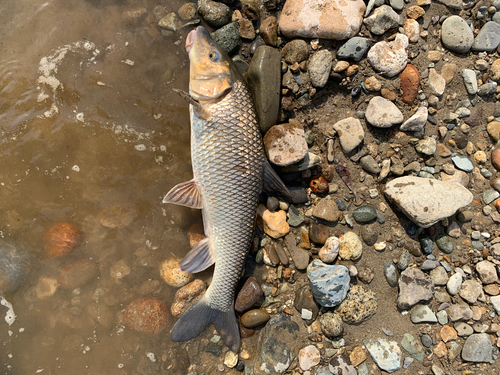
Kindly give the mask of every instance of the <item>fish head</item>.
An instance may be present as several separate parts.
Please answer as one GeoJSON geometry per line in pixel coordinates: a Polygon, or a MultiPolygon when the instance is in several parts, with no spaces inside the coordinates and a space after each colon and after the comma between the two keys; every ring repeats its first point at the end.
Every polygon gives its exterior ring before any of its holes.
{"type": "Polygon", "coordinates": [[[190,82],[189,84],[190,94],[195,100],[207,101],[217,99],[229,92],[233,86],[234,81],[237,79],[236,74],[238,74],[231,59],[227,54],[210,36],[207,30],[203,26],[199,26],[190,32],[186,39],[186,51],[188,52],[190,61],[190,82]]]}

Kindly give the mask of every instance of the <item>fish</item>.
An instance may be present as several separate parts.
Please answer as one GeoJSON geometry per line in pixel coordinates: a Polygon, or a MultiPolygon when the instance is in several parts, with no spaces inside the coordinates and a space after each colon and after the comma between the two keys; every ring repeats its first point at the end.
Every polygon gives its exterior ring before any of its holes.
{"type": "Polygon", "coordinates": [[[213,41],[205,28],[199,26],[188,34],[185,42],[190,62],[189,93],[180,90],[176,90],[189,104],[191,127],[191,155],[193,179],[174,186],[163,199],[163,203],[172,203],[202,210],[202,214],[206,238],[193,247],[178,265],[182,271],[192,273],[200,272],[215,264],[213,278],[203,297],[177,320],[171,331],[172,342],[185,342],[199,336],[210,324],[214,326],[228,348],[237,354],[240,346],[240,337],[238,324],[234,310],[235,290],[243,269],[253,236],[258,202],[262,191],[277,191],[289,198],[289,192],[266,158],[256,112],[250,92],[245,81],[230,57],[213,41]]]}

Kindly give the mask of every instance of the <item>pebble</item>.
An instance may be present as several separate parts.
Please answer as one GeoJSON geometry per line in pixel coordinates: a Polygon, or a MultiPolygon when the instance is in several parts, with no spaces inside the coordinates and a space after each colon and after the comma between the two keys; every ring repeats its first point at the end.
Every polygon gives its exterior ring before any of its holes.
{"type": "Polygon", "coordinates": [[[406,66],[407,58],[408,56],[406,50],[408,46],[408,36],[401,34],[397,34],[395,40],[390,42],[382,41],[377,43],[370,48],[367,57],[370,64],[375,70],[388,77],[393,77],[401,72],[406,66]]]}
{"type": "Polygon", "coordinates": [[[474,362],[490,362],[493,360],[492,355],[492,351],[493,349],[490,337],[487,333],[479,333],[470,335],[465,342],[462,351],[462,357],[465,361],[474,362]]]}
{"type": "MultiPolygon", "coordinates": [[[[403,92],[401,99],[405,104],[411,105],[417,97],[418,91],[418,87],[420,83],[420,75],[417,68],[411,64],[407,64],[406,68],[402,72],[400,76],[400,87],[403,92]]],[[[425,108],[425,122],[427,119],[427,108],[422,107],[420,108],[425,108]]]]}
{"type": "Polygon", "coordinates": [[[344,59],[352,59],[357,62],[361,61],[361,60],[370,47],[371,43],[370,39],[361,37],[354,37],[349,39],[338,49],[337,54],[337,58],[344,59]]]}
{"type": "Polygon", "coordinates": [[[309,76],[311,81],[312,86],[317,88],[321,88],[325,86],[328,80],[331,71],[332,65],[332,56],[330,51],[326,50],[321,50],[316,52],[309,58],[308,67],[309,76]]]}
{"type": "Polygon", "coordinates": [[[457,331],[457,335],[460,337],[469,336],[474,333],[474,331],[472,327],[470,325],[463,322],[459,322],[454,325],[455,330],[457,331]]]}
{"type": "Polygon", "coordinates": [[[500,171],[500,148],[496,148],[498,149],[494,149],[491,153],[491,162],[494,167],[499,171],[500,171]]]}
{"type": "Polygon", "coordinates": [[[180,259],[167,259],[160,264],[160,274],[163,280],[170,286],[178,288],[183,286],[191,282],[194,278],[193,274],[188,273],[181,271],[179,267],[180,259]]]}
{"type": "Polygon", "coordinates": [[[454,248],[453,243],[448,236],[442,235],[435,240],[436,244],[439,249],[440,250],[446,254],[450,254],[453,250],[454,248]]]}
{"type": "Polygon", "coordinates": [[[441,69],[441,73],[440,75],[444,78],[445,82],[445,84],[449,84],[453,79],[455,74],[456,66],[456,64],[450,63],[445,63],[441,69]]]}
{"type": "Polygon", "coordinates": [[[500,43],[500,24],[496,22],[491,21],[484,24],[484,25],[476,36],[472,45],[472,51],[481,51],[492,52],[497,48],[500,43]]]}
{"type": "Polygon", "coordinates": [[[436,315],[438,319],[439,324],[444,325],[448,323],[448,315],[446,311],[444,310],[440,311],[436,314],[436,315]]]}
{"type": "Polygon", "coordinates": [[[425,353],[424,354],[424,349],[420,342],[412,335],[408,333],[405,333],[401,342],[401,346],[413,357],[419,361],[423,361],[425,353]]]}
{"type": "Polygon", "coordinates": [[[327,239],[324,245],[320,250],[318,254],[320,259],[325,263],[333,263],[335,260],[337,258],[340,246],[340,241],[337,237],[333,236],[327,239]]]}
{"type": "Polygon", "coordinates": [[[414,115],[413,115],[401,125],[400,130],[403,131],[413,131],[418,132],[423,131],[428,118],[428,109],[425,107],[419,107],[414,115]]]}
{"type": "Polygon", "coordinates": [[[219,28],[227,24],[231,21],[231,17],[232,13],[230,8],[226,5],[222,3],[210,0],[200,0],[198,4],[198,12],[200,15],[207,23],[216,28],[219,28]]]}
{"type": "Polygon", "coordinates": [[[307,44],[304,40],[300,39],[296,39],[287,43],[283,48],[281,52],[282,57],[288,65],[292,65],[295,63],[299,63],[307,59],[309,55],[309,49],[307,44]]]}
{"type": "Polygon", "coordinates": [[[312,294],[310,285],[308,283],[302,287],[298,289],[295,294],[294,306],[297,311],[303,315],[307,311],[312,316],[307,319],[303,317],[303,319],[308,320],[308,323],[312,323],[313,320],[317,318],[319,310],[318,306],[312,294]]]}
{"type": "Polygon", "coordinates": [[[496,59],[490,67],[490,78],[495,81],[500,81],[500,59],[496,59]]]}
{"type": "Polygon", "coordinates": [[[253,328],[265,323],[269,321],[270,317],[269,313],[263,309],[255,309],[247,312],[242,315],[240,319],[242,325],[247,328],[253,328]]]}
{"type": "Polygon", "coordinates": [[[459,16],[452,15],[443,22],[441,32],[442,44],[449,50],[460,53],[465,53],[469,51],[472,46],[474,39],[472,31],[465,20],[459,16]]]}
{"type": "Polygon", "coordinates": [[[408,268],[402,272],[398,283],[399,285],[398,307],[404,310],[409,309],[421,301],[428,301],[434,296],[434,285],[432,279],[421,271],[415,268],[408,268]]]}
{"type": "Polygon", "coordinates": [[[437,96],[442,96],[444,92],[446,86],[446,82],[444,78],[436,72],[436,70],[432,68],[433,69],[429,69],[428,85],[432,93],[437,96]]]}
{"type": "Polygon", "coordinates": [[[288,0],[283,7],[279,23],[280,32],[288,38],[300,37],[305,38],[315,38],[341,40],[348,39],[354,36],[359,32],[365,9],[365,3],[361,0],[354,0],[349,2],[345,2],[338,0],[326,0],[321,3],[321,11],[316,10],[318,5],[317,0],[288,0]],[[322,17],[322,14],[328,14],[328,17],[322,17]],[[335,19],[335,23],[330,21],[335,19]]]}
{"type": "Polygon", "coordinates": [[[498,121],[493,121],[487,124],[487,131],[494,141],[496,141],[500,140],[500,122],[498,121]]]}
{"type": "Polygon", "coordinates": [[[344,354],[339,354],[331,359],[329,366],[329,373],[324,374],[327,375],[333,374],[336,375],[361,375],[360,373],[356,371],[355,367],[351,365],[349,358],[344,354]]]}
{"type": "Polygon", "coordinates": [[[71,223],[66,223],[58,223],[52,226],[43,236],[43,241],[45,253],[50,257],[62,257],[72,252],[80,243],[83,237],[82,233],[76,225],[71,223]]]}
{"type": "Polygon", "coordinates": [[[346,297],[349,290],[349,285],[350,279],[347,267],[339,265],[328,265],[318,260],[314,260],[307,268],[307,274],[311,284],[311,290],[316,300],[321,306],[328,307],[338,306],[344,299],[346,297]]]}
{"type": "Polygon", "coordinates": [[[274,164],[279,166],[284,167],[294,164],[302,160],[306,155],[308,150],[308,146],[306,141],[303,127],[297,123],[290,123],[286,124],[273,125],[267,132],[264,137],[264,147],[269,160],[274,164]]]}
{"type": "Polygon", "coordinates": [[[377,92],[381,90],[382,85],[380,81],[374,76],[370,76],[372,77],[368,77],[364,82],[365,87],[368,91],[377,92]]]}
{"type": "Polygon", "coordinates": [[[411,257],[409,252],[407,249],[403,249],[403,250],[398,260],[397,264],[397,268],[401,271],[405,270],[408,266],[411,259],[411,257]]]}
{"type": "Polygon", "coordinates": [[[277,45],[277,33],[278,29],[276,17],[272,16],[262,19],[259,29],[259,33],[267,45],[274,47],[278,46],[277,45]]]}
{"type": "Polygon", "coordinates": [[[279,238],[284,236],[289,233],[290,229],[288,222],[286,220],[286,212],[281,210],[280,211],[272,212],[267,209],[265,205],[260,204],[257,208],[257,223],[261,229],[268,235],[274,238],[279,238]]]}
{"type": "Polygon", "coordinates": [[[448,281],[449,281],[448,276],[446,271],[443,266],[438,266],[430,272],[430,276],[432,279],[434,283],[434,285],[439,286],[447,285],[448,281]]]}
{"type": "Polygon", "coordinates": [[[288,211],[287,216],[288,214],[288,222],[290,226],[297,227],[301,225],[304,221],[304,219],[298,210],[294,205],[290,205],[288,211]]]}
{"type": "Polygon", "coordinates": [[[362,243],[358,236],[353,232],[347,232],[339,238],[340,242],[339,255],[341,259],[346,260],[356,260],[360,258],[362,254],[363,248],[362,243]]]}
{"type": "Polygon", "coordinates": [[[460,273],[454,273],[449,279],[446,285],[448,293],[452,296],[456,295],[459,291],[461,287],[462,283],[462,277],[460,273]]]}
{"type": "Polygon", "coordinates": [[[401,367],[401,362],[402,352],[396,341],[389,341],[382,338],[378,338],[375,342],[371,339],[367,339],[363,340],[363,342],[373,359],[379,368],[390,373],[399,370],[401,367]]]}
{"type": "MultiPolygon", "coordinates": [[[[41,277],[38,281],[36,288],[37,299],[44,299],[48,298],[52,296],[56,293],[59,284],[57,279],[48,277],[41,277]]],[[[7,286],[4,282],[0,282],[0,291],[7,290],[7,286]]]]}
{"type": "Polygon", "coordinates": [[[352,324],[359,324],[371,318],[376,313],[378,305],[377,299],[373,291],[367,289],[360,285],[352,285],[346,298],[342,302],[336,311],[345,323],[352,324]]]}
{"type": "Polygon", "coordinates": [[[397,27],[399,22],[399,16],[390,6],[386,5],[382,5],[374,10],[373,14],[362,21],[372,34],[379,35],[383,34],[390,29],[397,27]]]}
{"type": "MultiPolygon", "coordinates": [[[[182,20],[187,21],[192,19],[196,17],[197,10],[196,5],[195,3],[189,2],[184,4],[179,8],[177,13],[182,20]]],[[[160,19],[163,17],[159,17],[160,19]]]]}
{"type": "Polygon", "coordinates": [[[357,118],[350,117],[337,122],[333,125],[333,129],[336,131],[339,136],[340,143],[345,154],[352,152],[355,148],[359,146],[364,138],[364,131],[360,121],[357,118]]]}
{"type": "Polygon", "coordinates": [[[140,298],[133,301],[125,308],[124,317],[124,321],[126,326],[138,332],[153,335],[157,335],[167,328],[169,321],[169,316],[167,307],[159,299],[147,297],[149,298],[140,298]]]}
{"type": "Polygon", "coordinates": [[[418,22],[414,19],[407,19],[403,25],[404,33],[407,36],[410,43],[417,43],[419,39],[420,33],[420,26],[418,22]]]}
{"type": "Polygon", "coordinates": [[[424,236],[418,239],[421,247],[422,252],[425,254],[431,254],[433,250],[434,246],[434,243],[430,237],[424,236]]]}
{"type": "Polygon", "coordinates": [[[478,85],[476,75],[474,71],[470,69],[463,69],[462,71],[462,75],[466,89],[469,94],[474,95],[477,93],[478,89],[478,85]]]}
{"type": "Polygon", "coordinates": [[[321,176],[318,177],[310,180],[309,187],[313,193],[318,194],[324,194],[328,192],[329,192],[329,185],[327,181],[321,176]]]}
{"type": "Polygon", "coordinates": [[[242,41],[240,35],[239,29],[236,22],[232,22],[218,29],[210,34],[211,38],[227,53],[231,55],[237,51],[242,46],[242,41]]]}
{"type": "Polygon", "coordinates": [[[437,144],[435,139],[431,137],[429,137],[419,141],[415,147],[416,151],[425,155],[426,155],[430,156],[434,154],[436,150],[437,144]]]}
{"type": "MultiPolygon", "coordinates": [[[[277,123],[279,115],[281,79],[281,55],[276,49],[268,46],[260,46],[256,51],[249,65],[246,77],[250,91],[253,97],[261,131],[266,134],[267,131],[277,123]]],[[[303,148],[303,142],[301,139],[299,145],[303,148]]]]}
{"type": "Polygon", "coordinates": [[[376,219],[377,215],[376,211],[373,207],[366,205],[365,206],[361,206],[352,211],[352,215],[356,222],[361,223],[367,223],[372,221],[376,219]]]}
{"type": "Polygon", "coordinates": [[[309,345],[299,350],[299,365],[302,370],[306,371],[317,365],[321,360],[321,356],[319,350],[313,345],[309,345]]]}
{"type": "Polygon", "coordinates": [[[319,322],[321,327],[321,329],[324,335],[330,338],[340,336],[344,333],[344,324],[341,317],[338,314],[330,312],[326,312],[319,318],[319,322]]]}
{"type": "Polygon", "coordinates": [[[488,82],[478,87],[478,89],[477,94],[481,96],[490,96],[496,93],[497,85],[499,85],[495,82],[488,82]]]}
{"type": "Polygon", "coordinates": [[[58,281],[61,288],[64,289],[74,289],[83,286],[89,282],[96,279],[99,273],[99,269],[97,264],[93,260],[87,259],[81,259],[74,262],[63,268],[60,272],[58,281]]]}
{"type": "Polygon", "coordinates": [[[471,203],[473,199],[472,193],[462,186],[454,183],[409,176],[397,178],[386,184],[385,191],[385,195],[404,213],[416,224],[423,228],[427,228],[441,220],[452,215],[459,209],[471,203]]]}
{"type": "Polygon", "coordinates": [[[441,328],[440,333],[441,339],[445,342],[454,341],[458,339],[458,336],[456,331],[453,327],[446,325],[445,325],[441,328]]]}
{"type": "Polygon", "coordinates": [[[470,304],[475,304],[478,299],[483,292],[482,287],[480,283],[472,279],[468,279],[463,282],[459,292],[460,297],[464,300],[470,304]]]}
{"type": "Polygon", "coordinates": [[[182,287],[176,291],[170,310],[172,316],[177,318],[184,314],[187,310],[203,297],[206,289],[205,283],[201,279],[197,279],[182,287]]]}
{"type": "Polygon", "coordinates": [[[490,300],[493,307],[497,314],[500,314],[500,295],[496,295],[498,296],[494,296],[490,297],[490,300]]]}
{"type": "Polygon", "coordinates": [[[392,261],[388,261],[384,266],[384,274],[388,283],[391,287],[395,287],[398,283],[398,274],[396,268],[396,267],[392,261]]]}
{"type": "Polygon", "coordinates": [[[238,294],[235,303],[235,310],[241,313],[247,310],[256,304],[260,299],[263,295],[263,291],[256,279],[253,277],[248,277],[238,294]]]}
{"type": "Polygon", "coordinates": [[[296,268],[300,270],[306,269],[309,263],[309,253],[300,248],[296,244],[295,237],[290,232],[285,238],[285,243],[288,250],[296,268]]]}
{"type": "Polygon", "coordinates": [[[413,310],[410,317],[411,321],[415,324],[422,323],[437,323],[438,321],[436,316],[432,311],[427,305],[417,305],[413,310]]]}
{"type": "Polygon", "coordinates": [[[340,216],[340,212],[337,205],[333,199],[325,198],[318,203],[314,209],[313,214],[316,218],[330,222],[334,222],[338,221],[340,216]]]}
{"type": "Polygon", "coordinates": [[[489,189],[485,191],[484,191],[482,196],[484,204],[489,204],[496,200],[500,195],[500,193],[497,191],[493,189],[489,189]]]}
{"type": "Polygon", "coordinates": [[[381,172],[381,168],[375,159],[370,155],[366,155],[360,159],[360,164],[363,169],[364,170],[372,174],[377,174],[381,172]]]}
{"type": "Polygon", "coordinates": [[[379,128],[389,128],[395,125],[399,124],[403,122],[403,115],[396,105],[390,101],[384,98],[378,96],[374,96],[370,101],[367,107],[365,114],[366,119],[370,125],[379,128]]]}

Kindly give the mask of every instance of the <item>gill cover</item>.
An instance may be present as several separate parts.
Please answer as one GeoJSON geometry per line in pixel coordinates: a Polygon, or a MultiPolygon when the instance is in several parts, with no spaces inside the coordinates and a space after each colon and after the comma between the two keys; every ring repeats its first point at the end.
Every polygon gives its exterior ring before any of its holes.
{"type": "Polygon", "coordinates": [[[189,54],[190,64],[190,95],[196,100],[212,100],[220,97],[231,90],[236,77],[232,62],[229,56],[213,41],[205,28],[199,25],[196,29],[191,31],[186,40],[186,49],[189,54]]]}

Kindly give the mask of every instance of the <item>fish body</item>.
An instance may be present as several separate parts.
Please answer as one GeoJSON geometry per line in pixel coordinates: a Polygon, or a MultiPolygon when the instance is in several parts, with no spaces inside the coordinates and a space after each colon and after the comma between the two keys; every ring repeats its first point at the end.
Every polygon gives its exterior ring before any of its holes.
{"type": "Polygon", "coordinates": [[[267,161],[263,148],[261,135],[253,102],[246,84],[231,59],[210,37],[207,31],[201,26],[190,32],[186,40],[190,61],[190,93],[179,93],[190,102],[191,136],[191,153],[194,179],[176,186],[165,196],[164,201],[202,209],[206,239],[197,244],[186,256],[180,264],[181,270],[192,273],[201,271],[215,263],[213,279],[204,296],[177,321],[172,330],[171,335],[173,341],[187,341],[201,334],[210,323],[214,325],[228,347],[234,352],[238,352],[240,344],[239,330],[234,311],[235,288],[240,277],[252,239],[259,196],[264,186],[264,178],[271,182],[265,185],[286,189],[267,161]]]}

